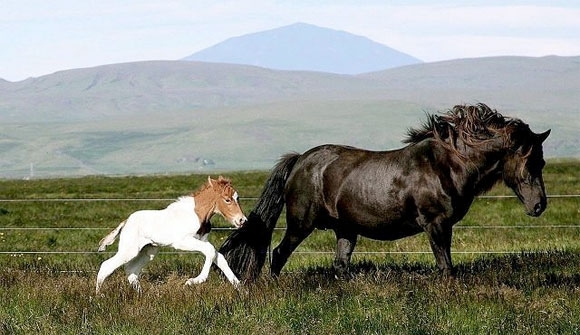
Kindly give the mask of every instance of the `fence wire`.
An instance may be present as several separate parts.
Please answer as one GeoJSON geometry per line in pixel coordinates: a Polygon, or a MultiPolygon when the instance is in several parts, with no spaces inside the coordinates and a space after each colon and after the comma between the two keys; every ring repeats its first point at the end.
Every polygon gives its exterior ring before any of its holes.
{"type": "MultiPolygon", "coordinates": [[[[0,199],[0,203],[37,202],[82,202],[113,201],[136,201],[140,202],[163,201],[174,201],[176,198],[32,198],[30,199],[0,199]]],[[[489,225],[483,226],[457,225],[452,229],[472,229],[476,230],[489,229],[580,229],[580,223],[575,224],[555,225],[526,225],[522,224],[505,226],[506,225],[489,225]]],[[[16,257],[26,255],[59,255],[63,254],[78,255],[105,254],[112,254],[116,252],[78,251],[0,251],[0,255],[7,255],[16,257]]],[[[93,230],[106,231],[114,229],[114,227],[0,227],[0,231],[40,231],[63,230],[67,231],[82,230],[93,230]]],[[[400,255],[407,254],[411,255],[424,254],[431,254],[433,251],[354,251],[353,254],[384,255],[400,255]]],[[[453,254],[518,254],[523,251],[454,251],[453,254]]],[[[511,199],[518,197],[511,195],[484,195],[476,197],[480,199],[511,199]]],[[[294,254],[330,255],[336,253],[333,251],[295,251],[294,254]]],[[[555,195],[548,195],[548,198],[558,199],[575,198],[580,198],[580,194],[557,194],[555,195]]],[[[216,227],[211,230],[218,231],[232,231],[236,229],[232,227],[216,227]]],[[[186,254],[189,252],[175,251],[163,251],[159,254],[186,254]]],[[[241,197],[240,201],[257,201],[258,197],[241,197]]],[[[275,230],[282,231],[287,227],[276,227],[275,230]]]]}
{"type": "MultiPolygon", "coordinates": [[[[161,201],[174,201],[178,198],[23,198],[21,199],[0,199],[0,203],[36,202],[91,202],[110,201],[114,202],[119,201],[134,201],[138,202],[161,201]]],[[[517,199],[517,196],[513,195],[483,195],[475,198],[478,199],[517,199]]],[[[547,198],[557,199],[568,198],[580,198],[580,194],[555,194],[553,195],[547,195],[547,198]]],[[[255,197],[240,197],[240,201],[255,201],[260,198],[255,197]]]]}

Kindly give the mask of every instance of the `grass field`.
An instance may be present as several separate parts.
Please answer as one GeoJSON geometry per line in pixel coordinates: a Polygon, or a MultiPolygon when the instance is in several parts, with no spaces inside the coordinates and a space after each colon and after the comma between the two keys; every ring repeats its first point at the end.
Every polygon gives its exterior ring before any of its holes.
{"type": "MultiPolygon", "coordinates": [[[[201,269],[202,257],[196,254],[174,253],[167,248],[147,267],[141,281],[144,291],[140,297],[128,287],[122,271],[115,272],[103,285],[103,295],[95,296],[94,283],[99,264],[117,250],[115,245],[105,253],[96,253],[100,238],[136,209],[163,208],[178,196],[189,193],[204,182],[206,175],[145,177],[87,177],[74,179],[20,180],[0,180],[0,241],[0,334],[142,334],[146,333],[281,334],[580,334],[580,197],[550,197],[547,211],[539,218],[527,217],[521,204],[512,198],[481,198],[476,201],[467,217],[455,227],[452,252],[458,271],[456,279],[443,278],[434,268],[434,261],[424,234],[392,242],[383,242],[361,239],[353,255],[352,280],[336,280],[330,268],[335,241],[332,231],[318,231],[306,240],[292,257],[278,280],[269,279],[267,267],[260,280],[237,291],[222,277],[212,270],[209,282],[193,287],[185,287],[183,282],[201,269]]],[[[552,195],[580,195],[580,161],[550,161],[544,173],[548,193],[552,195]]],[[[267,176],[265,172],[228,173],[243,198],[243,208],[248,214],[267,176]]],[[[227,236],[229,230],[213,230],[210,240],[218,247],[227,236]]],[[[499,185],[490,195],[512,195],[510,191],[499,185]]],[[[223,220],[214,218],[214,227],[228,227],[223,220]]],[[[283,230],[276,230],[273,245],[280,240],[283,230]]],[[[282,216],[277,226],[283,227],[285,223],[282,216]]]]}

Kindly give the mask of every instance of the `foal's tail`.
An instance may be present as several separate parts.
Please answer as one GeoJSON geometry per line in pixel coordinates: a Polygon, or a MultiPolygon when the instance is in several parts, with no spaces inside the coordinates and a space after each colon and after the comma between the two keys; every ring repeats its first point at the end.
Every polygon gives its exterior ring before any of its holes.
{"type": "Polygon", "coordinates": [[[231,269],[240,279],[253,280],[259,275],[265,262],[268,247],[271,241],[273,231],[284,206],[284,188],[289,175],[301,154],[293,153],[283,156],[274,168],[271,173],[254,208],[248,216],[248,221],[240,228],[234,231],[222,245],[219,251],[224,255],[231,269]]]}
{"type": "Polygon", "coordinates": [[[113,244],[115,240],[122,230],[126,223],[126,220],[119,224],[119,226],[112,231],[101,240],[100,243],[98,251],[101,252],[105,250],[107,246],[113,244]]]}

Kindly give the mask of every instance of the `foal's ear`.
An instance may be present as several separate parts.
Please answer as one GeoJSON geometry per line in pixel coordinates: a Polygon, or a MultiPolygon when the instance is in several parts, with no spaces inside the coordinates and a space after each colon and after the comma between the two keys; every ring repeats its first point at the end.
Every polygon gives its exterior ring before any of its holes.
{"type": "Polygon", "coordinates": [[[226,186],[231,186],[231,182],[230,179],[227,178],[220,175],[217,180],[220,185],[226,186]]]}
{"type": "Polygon", "coordinates": [[[208,177],[208,184],[213,188],[214,186],[213,181],[209,175],[208,177]]]}

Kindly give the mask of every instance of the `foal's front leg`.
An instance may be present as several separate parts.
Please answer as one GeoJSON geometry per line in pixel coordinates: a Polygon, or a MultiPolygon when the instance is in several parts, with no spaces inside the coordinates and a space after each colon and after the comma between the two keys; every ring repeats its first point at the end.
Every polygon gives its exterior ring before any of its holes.
{"type": "Polygon", "coordinates": [[[198,251],[204,254],[205,258],[203,267],[200,273],[197,277],[188,279],[185,285],[190,285],[202,283],[206,281],[208,277],[212,262],[215,261],[218,266],[224,273],[230,282],[235,286],[239,285],[239,281],[235,276],[227,264],[224,257],[220,254],[216,252],[215,248],[210,242],[199,240],[193,237],[187,237],[173,245],[174,248],[187,251],[198,251]],[[226,267],[224,267],[224,262],[226,267]]]}
{"type": "MultiPolygon", "coordinates": [[[[236,287],[238,287],[240,283],[239,279],[237,278],[229,266],[226,259],[225,258],[222,254],[216,251],[216,255],[214,259],[214,262],[217,266],[224,274],[230,283],[236,287]]],[[[200,240],[204,242],[208,242],[208,233],[206,233],[206,234],[202,236],[200,240]]]]}
{"type": "Polygon", "coordinates": [[[230,283],[236,287],[238,287],[240,283],[239,279],[237,278],[229,266],[225,258],[221,253],[217,252],[216,253],[215,264],[220,268],[230,283]]]}

